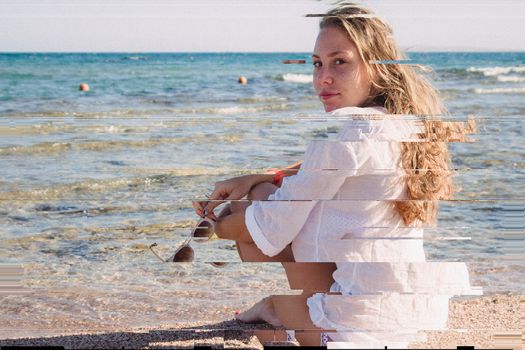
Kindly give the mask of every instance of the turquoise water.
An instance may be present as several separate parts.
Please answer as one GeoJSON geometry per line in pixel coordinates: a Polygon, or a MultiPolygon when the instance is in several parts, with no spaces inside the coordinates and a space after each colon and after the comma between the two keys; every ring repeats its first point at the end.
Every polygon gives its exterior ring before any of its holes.
{"type": "MultiPolygon", "coordinates": [[[[175,245],[186,237],[197,219],[192,210],[190,201],[210,191],[214,183],[225,178],[291,164],[300,158],[309,139],[330,137],[338,130],[338,122],[314,121],[306,117],[323,113],[311,86],[311,65],[282,65],[282,59],[308,59],[307,53],[243,54],[147,54],[0,54],[0,263],[22,264],[25,272],[21,282],[28,292],[4,297],[0,319],[13,329],[25,327],[28,332],[57,327],[76,329],[84,327],[170,323],[178,320],[223,319],[269,293],[290,293],[279,265],[232,264],[222,269],[213,269],[206,261],[239,261],[234,245],[224,240],[194,245],[197,263],[180,266],[160,263],[146,247],[157,241],[160,253],[168,256],[175,245]],[[79,92],[79,83],[89,83],[91,92],[79,92]],[[239,75],[247,76],[249,85],[238,85],[239,75]],[[40,326],[30,326],[36,319],[40,326]]],[[[451,144],[457,183],[462,185],[455,201],[441,203],[439,226],[428,230],[426,245],[428,260],[468,262],[473,285],[482,285],[486,292],[524,291],[523,222],[525,175],[525,121],[525,53],[411,53],[412,61],[433,68],[429,76],[440,90],[453,119],[464,120],[470,115],[479,121],[476,142],[451,144]],[[438,237],[462,237],[470,240],[434,240],[438,237]]]]}

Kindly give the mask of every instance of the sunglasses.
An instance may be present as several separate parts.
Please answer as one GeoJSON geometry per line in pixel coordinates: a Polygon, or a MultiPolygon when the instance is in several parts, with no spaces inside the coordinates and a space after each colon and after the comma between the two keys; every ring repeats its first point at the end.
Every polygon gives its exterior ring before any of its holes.
{"type": "MultiPolygon", "coordinates": [[[[195,254],[193,249],[190,245],[191,240],[201,243],[205,242],[211,239],[214,234],[214,224],[212,220],[208,218],[203,218],[193,230],[189,238],[184,241],[175,251],[173,255],[169,259],[164,259],[157,254],[152,248],[157,246],[157,243],[150,244],[149,248],[158,259],[164,262],[193,262],[195,254]]],[[[217,267],[223,267],[228,264],[225,262],[210,262],[211,265],[217,267]]]]}

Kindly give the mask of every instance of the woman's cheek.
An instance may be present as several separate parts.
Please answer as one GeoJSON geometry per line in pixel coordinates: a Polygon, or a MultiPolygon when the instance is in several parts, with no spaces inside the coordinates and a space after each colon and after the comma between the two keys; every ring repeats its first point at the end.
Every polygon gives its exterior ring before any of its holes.
{"type": "Polygon", "coordinates": [[[318,73],[317,75],[314,71],[313,76],[313,86],[316,91],[316,93],[320,90],[319,86],[319,82],[318,73]]]}

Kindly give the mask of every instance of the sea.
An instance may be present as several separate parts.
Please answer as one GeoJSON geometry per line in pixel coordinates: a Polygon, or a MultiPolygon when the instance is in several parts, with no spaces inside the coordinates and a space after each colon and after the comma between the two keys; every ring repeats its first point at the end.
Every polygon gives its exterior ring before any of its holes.
{"type": "MultiPolygon", "coordinates": [[[[309,140],[332,138],[340,128],[341,121],[327,119],[312,87],[312,65],[307,53],[0,53],[0,269],[2,277],[0,292],[0,337],[71,331],[149,326],[206,320],[220,323],[268,294],[292,294],[280,263],[241,263],[232,241],[214,239],[205,243],[190,243],[196,252],[194,263],[167,263],[158,259],[148,247],[155,242],[158,255],[167,258],[190,233],[198,219],[190,203],[212,191],[215,181],[290,165],[301,159],[309,140]],[[285,59],[305,59],[307,64],[282,64],[285,59]],[[212,261],[230,262],[221,268],[210,265],[212,261]],[[80,83],[90,84],[90,91],[79,91],[80,83]],[[237,83],[240,76],[247,77],[247,85],[237,83]]],[[[524,293],[525,268],[523,231],[525,194],[525,53],[515,52],[409,52],[407,64],[423,65],[427,76],[439,90],[450,115],[443,117],[458,121],[475,120],[478,131],[466,142],[449,143],[458,191],[453,200],[440,202],[439,222],[425,231],[425,247],[428,261],[464,261],[469,266],[471,285],[481,286],[485,293],[524,293]]]]}

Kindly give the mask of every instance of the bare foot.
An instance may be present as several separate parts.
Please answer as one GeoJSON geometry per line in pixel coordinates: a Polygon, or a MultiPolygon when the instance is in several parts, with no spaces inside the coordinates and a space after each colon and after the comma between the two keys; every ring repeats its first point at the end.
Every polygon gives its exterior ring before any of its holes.
{"type": "Polygon", "coordinates": [[[266,297],[257,303],[249,309],[243,312],[236,316],[236,319],[242,322],[247,323],[267,322],[275,327],[279,327],[283,325],[277,317],[271,297],[266,297]]]}

